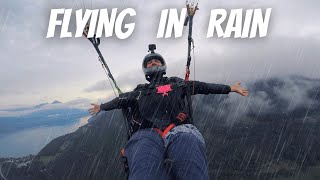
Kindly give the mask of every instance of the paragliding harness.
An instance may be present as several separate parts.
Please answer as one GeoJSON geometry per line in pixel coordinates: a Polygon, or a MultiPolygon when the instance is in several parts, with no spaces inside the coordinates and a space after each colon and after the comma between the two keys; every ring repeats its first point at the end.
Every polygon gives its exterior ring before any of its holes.
{"type": "MultiPolygon", "coordinates": [[[[183,111],[177,110],[171,114],[178,114],[171,122],[167,127],[163,128],[158,127],[154,123],[149,121],[146,119],[135,119],[134,114],[136,110],[132,108],[125,109],[126,114],[125,115],[129,124],[128,134],[128,141],[134,133],[141,129],[152,128],[156,132],[163,138],[164,138],[170,130],[176,126],[183,124],[193,124],[193,120],[191,115],[189,105],[190,107],[190,103],[188,100],[187,96],[191,96],[191,93],[186,82],[182,79],[178,78],[167,78],[165,81],[165,85],[161,86],[151,87],[148,84],[140,85],[139,89],[134,92],[138,95],[134,95],[139,102],[139,96],[147,97],[148,99],[148,94],[152,93],[151,97],[158,96],[153,92],[161,92],[161,88],[172,87],[172,91],[178,90],[176,91],[181,94],[181,90],[185,93],[185,97],[186,98],[182,99],[185,106],[181,110],[183,111]],[[177,89],[181,88],[180,90],[177,89]]],[[[128,166],[124,147],[121,151],[122,158],[124,162],[126,171],[128,176],[128,166]]],[[[176,94],[179,98],[180,96],[176,94]]]]}
{"type": "MultiPolygon", "coordinates": [[[[193,124],[192,113],[192,105],[191,96],[195,90],[190,91],[190,83],[188,83],[189,79],[190,71],[191,55],[191,51],[194,50],[194,43],[192,37],[193,16],[198,8],[198,3],[194,6],[189,4],[187,0],[186,5],[188,14],[185,20],[184,25],[185,26],[189,25],[188,38],[188,51],[186,69],[185,77],[184,81],[178,81],[172,84],[180,87],[186,88],[186,101],[184,110],[178,114],[176,118],[178,120],[174,123],[172,123],[168,126],[162,131],[161,129],[154,127],[153,130],[157,132],[163,139],[169,131],[176,126],[184,123],[187,118],[189,123],[193,124]]],[[[96,38],[96,36],[89,38],[87,37],[89,29],[89,24],[87,24],[83,32],[83,34],[92,44],[97,52],[99,56],[99,61],[101,62],[102,66],[106,73],[112,87],[112,83],[117,90],[119,96],[123,94],[116,82],[107,64],[104,59],[100,50],[99,49],[100,42],[100,38],[96,38]]],[[[122,113],[124,116],[125,124],[127,131],[127,136],[129,140],[133,133],[142,128],[140,123],[133,119],[133,114],[132,110],[129,106],[128,108],[122,108],[122,113]]],[[[121,151],[122,158],[125,168],[126,175],[128,180],[129,170],[128,163],[125,155],[124,148],[121,151]]],[[[154,45],[150,47],[155,47],[154,45]]],[[[116,92],[114,91],[114,92],[116,96],[116,92]]]]}

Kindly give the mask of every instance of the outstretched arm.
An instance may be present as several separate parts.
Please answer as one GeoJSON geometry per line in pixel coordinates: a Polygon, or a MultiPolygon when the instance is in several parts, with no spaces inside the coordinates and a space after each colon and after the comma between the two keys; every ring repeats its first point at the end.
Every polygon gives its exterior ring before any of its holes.
{"type": "Polygon", "coordinates": [[[189,89],[191,92],[191,94],[228,94],[230,91],[231,93],[231,87],[227,85],[220,84],[208,83],[197,81],[191,81],[187,82],[190,83],[190,87],[189,89]]]}
{"type": "Polygon", "coordinates": [[[230,86],[228,85],[218,84],[201,82],[197,81],[190,81],[190,88],[191,94],[228,94],[231,92],[235,92],[240,94],[244,96],[247,96],[249,92],[245,89],[240,86],[240,82],[235,83],[235,84],[230,86]]]}
{"type": "Polygon", "coordinates": [[[102,105],[95,104],[91,104],[93,107],[89,109],[89,110],[92,116],[96,114],[102,110],[107,111],[115,109],[119,109],[123,107],[128,106],[134,99],[136,95],[136,92],[127,92],[122,94],[118,97],[114,99],[113,100],[106,103],[100,104],[102,105]]]}
{"type": "Polygon", "coordinates": [[[91,115],[95,115],[102,110],[108,111],[109,110],[117,109],[121,108],[121,106],[122,102],[121,104],[118,96],[117,98],[116,98],[109,102],[101,104],[102,105],[95,104],[93,103],[91,104],[93,107],[89,109],[91,115]]]}

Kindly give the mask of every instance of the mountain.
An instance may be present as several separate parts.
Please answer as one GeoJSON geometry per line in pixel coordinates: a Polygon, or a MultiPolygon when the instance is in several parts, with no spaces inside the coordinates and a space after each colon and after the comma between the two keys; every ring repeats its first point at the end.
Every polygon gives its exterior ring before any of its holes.
{"type": "MultiPolygon", "coordinates": [[[[320,165],[320,80],[293,76],[285,78],[273,78],[253,82],[247,85],[251,96],[247,98],[233,95],[198,95],[193,98],[195,124],[203,135],[206,141],[206,149],[210,179],[283,179],[319,179],[320,175],[318,169],[320,165]]],[[[8,179],[125,179],[123,165],[121,161],[120,150],[126,144],[126,136],[124,122],[120,110],[106,112],[102,112],[91,118],[91,123],[81,127],[75,132],[54,139],[35,156],[26,157],[24,161],[20,159],[0,159],[0,173],[8,179]]]]}
{"type": "Polygon", "coordinates": [[[57,100],[56,100],[51,103],[52,104],[61,104],[61,102],[57,100]]]}
{"type": "MultiPolygon", "coordinates": [[[[33,107],[36,108],[40,108],[44,106],[49,104],[48,102],[44,103],[42,103],[35,106],[33,107]]],[[[50,104],[61,104],[63,102],[57,101],[59,100],[55,100],[51,103],[50,104]]]]}

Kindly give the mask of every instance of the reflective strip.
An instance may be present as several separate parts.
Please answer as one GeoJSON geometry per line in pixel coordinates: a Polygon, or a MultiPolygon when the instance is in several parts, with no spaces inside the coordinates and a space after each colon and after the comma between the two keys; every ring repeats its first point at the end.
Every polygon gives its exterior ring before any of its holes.
{"type": "Polygon", "coordinates": [[[182,112],[180,112],[177,117],[177,119],[178,119],[182,122],[187,118],[187,114],[186,114],[182,112]]]}

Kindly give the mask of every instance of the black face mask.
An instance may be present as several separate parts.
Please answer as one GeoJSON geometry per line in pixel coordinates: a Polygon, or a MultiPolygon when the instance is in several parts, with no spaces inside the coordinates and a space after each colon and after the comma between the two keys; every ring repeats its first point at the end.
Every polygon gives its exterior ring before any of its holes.
{"type": "Polygon", "coordinates": [[[154,73],[150,75],[148,75],[146,76],[146,80],[150,82],[152,84],[157,84],[161,82],[161,80],[163,77],[165,73],[161,72],[157,72],[159,73],[154,73]]]}

